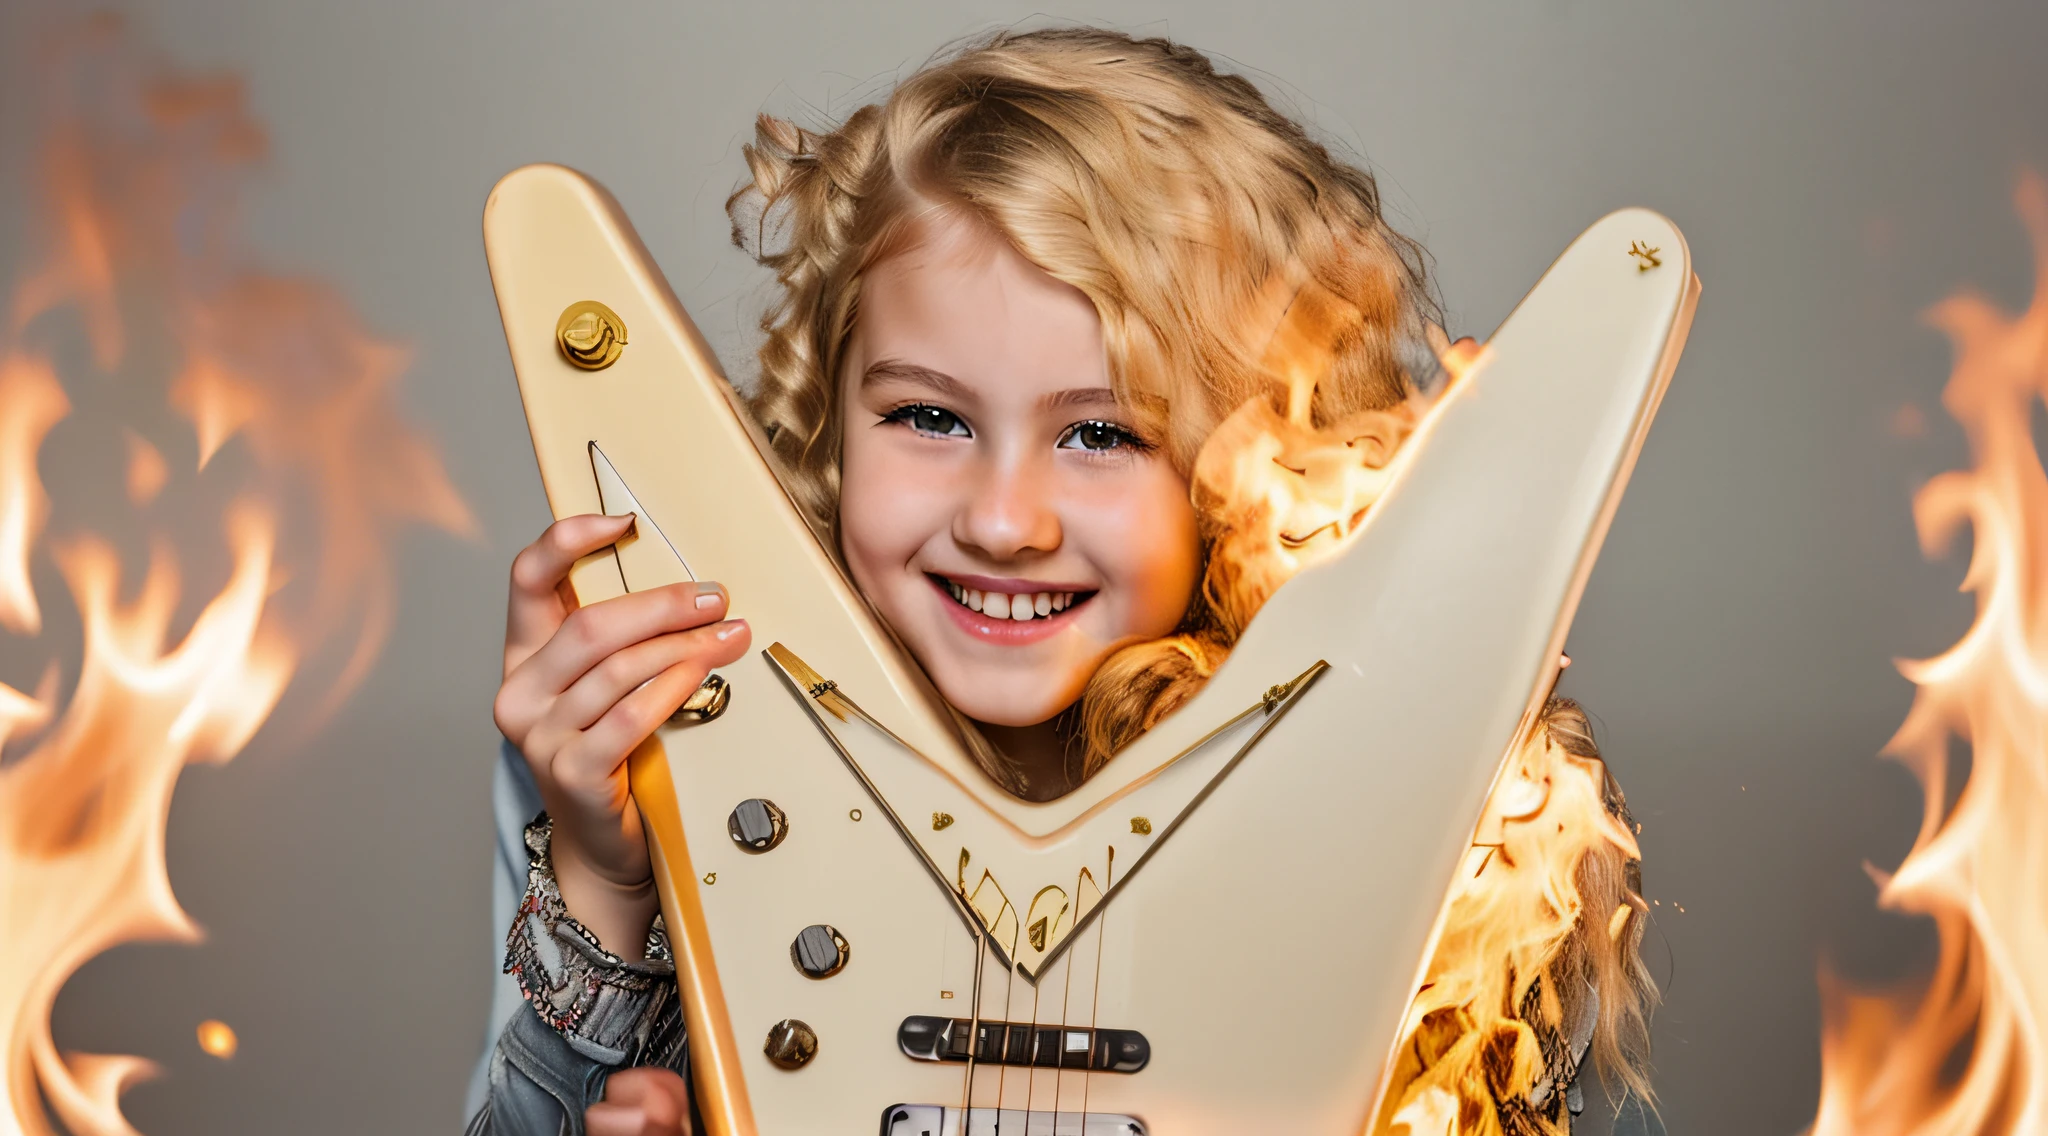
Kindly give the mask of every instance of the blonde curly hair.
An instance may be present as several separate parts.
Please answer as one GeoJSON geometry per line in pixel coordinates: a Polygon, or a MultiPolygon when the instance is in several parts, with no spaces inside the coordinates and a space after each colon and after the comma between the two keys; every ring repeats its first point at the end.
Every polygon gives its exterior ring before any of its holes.
{"type": "MultiPolygon", "coordinates": [[[[826,534],[835,532],[841,432],[837,376],[858,314],[863,275],[913,238],[912,222],[940,210],[977,222],[1092,301],[1102,323],[1114,391],[1185,476],[1217,424],[1249,399],[1284,397],[1265,352],[1294,297],[1306,288],[1341,299],[1345,317],[1328,324],[1328,371],[1316,384],[1314,415],[1319,421],[1398,404],[1439,373],[1423,333],[1436,317],[1420,247],[1386,226],[1372,176],[1337,160],[1242,77],[1219,72],[1202,53],[1174,43],[1079,27],[991,35],[946,54],[900,83],[884,103],[859,108],[835,128],[817,132],[765,115],[744,152],[753,177],[727,201],[735,242],[775,273],[781,292],[762,318],[759,374],[745,396],[789,475],[793,494],[826,534]]],[[[1243,620],[1222,614],[1236,604],[1209,580],[1174,637],[1126,648],[1108,661],[1063,722],[1070,740],[1065,785],[1028,785],[1020,771],[984,746],[982,760],[992,778],[1019,795],[1041,797],[1073,787],[1197,690],[1232,646],[1243,620]]]]}

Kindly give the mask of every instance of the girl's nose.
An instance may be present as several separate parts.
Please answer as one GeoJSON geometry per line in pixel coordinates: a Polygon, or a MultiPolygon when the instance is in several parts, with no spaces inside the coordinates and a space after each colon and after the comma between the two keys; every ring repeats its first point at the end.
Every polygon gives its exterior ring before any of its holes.
{"type": "Polygon", "coordinates": [[[1062,537],[1051,470],[1039,468],[1030,463],[989,463],[964,476],[975,478],[963,496],[951,529],[955,541],[998,562],[1033,553],[1048,553],[1058,548],[1062,537]]]}

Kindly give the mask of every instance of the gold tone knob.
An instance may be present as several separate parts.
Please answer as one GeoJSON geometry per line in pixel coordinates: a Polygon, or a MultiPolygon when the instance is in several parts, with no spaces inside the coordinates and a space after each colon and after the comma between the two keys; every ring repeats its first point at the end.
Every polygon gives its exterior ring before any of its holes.
{"type": "Polygon", "coordinates": [[[717,718],[723,713],[729,703],[732,686],[721,676],[712,673],[701,683],[698,689],[689,696],[669,718],[670,724],[679,726],[707,722],[717,718]]]}
{"type": "Polygon", "coordinates": [[[585,370],[600,370],[610,366],[619,358],[627,341],[627,329],[621,318],[604,304],[590,299],[572,304],[563,311],[556,326],[557,345],[563,355],[572,365],[585,370]]]}
{"type": "Polygon", "coordinates": [[[764,1046],[764,1053],[773,1064],[788,1071],[802,1068],[816,1055],[819,1040],[812,1028],[800,1020],[784,1019],[770,1028],[764,1046]]]}

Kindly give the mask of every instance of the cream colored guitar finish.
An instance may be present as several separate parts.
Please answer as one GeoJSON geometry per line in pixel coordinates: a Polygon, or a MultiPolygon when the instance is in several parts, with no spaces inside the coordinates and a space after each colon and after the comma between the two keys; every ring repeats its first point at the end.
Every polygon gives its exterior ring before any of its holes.
{"type": "Polygon", "coordinates": [[[544,483],[554,515],[637,512],[637,535],[579,566],[572,581],[584,603],[696,576],[725,583],[763,650],[729,669],[730,707],[712,722],[664,727],[632,759],[633,790],[652,831],[664,908],[677,943],[701,1108],[719,1135],[958,1132],[1083,1133],[1146,1131],[1156,1135],[1359,1132],[1366,1124],[1433,933],[1442,897],[1503,755],[1548,691],[1582,585],[1683,343],[1697,293],[1683,237],[1665,218],[1639,209],[1608,215],[1568,248],[1495,335],[1479,368],[1447,396],[1398,460],[1404,463],[1349,551],[1281,588],[1206,690],[1070,797],[1039,805],[1011,799],[976,769],[927,682],[849,586],[782,490],[711,354],[612,198],[571,169],[533,165],[506,176],[486,205],[485,245],[544,483]],[[558,320],[581,301],[599,301],[624,324],[626,342],[602,370],[574,367],[557,341],[558,320]],[[728,831],[736,806],[771,801],[785,825],[772,849],[752,851],[728,831]],[[794,1070],[778,1065],[804,1031],[816,1035],[815,1056],[794,1070]],[[949,1050],[948,1021],[965,1061],[917,1059],[906,1050],[949,1050]]]}

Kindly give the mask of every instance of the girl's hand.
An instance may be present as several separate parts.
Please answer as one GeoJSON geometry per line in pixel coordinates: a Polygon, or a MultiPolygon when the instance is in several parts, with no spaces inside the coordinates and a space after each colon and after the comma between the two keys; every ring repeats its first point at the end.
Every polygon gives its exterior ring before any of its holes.
{"type": "Polygon", "coordinates": [[[585,1122],[588,1136],[691,1136],[686,1082],[677,1073],[662,1068],[643,1067],[622,1070],[608,1077],[603,1101],[586,1111],[585,1122]]]}
{"type": "Polygon", "coordinates": [[[552,854],[557,880],[567,909],[618,956],[638,960],[658,902],[639,813],[630,798],[625,762],[628,755],[698,687],[712,669],[737,661],[750,646],[750,631],[743,620],[726,620],[727,596],[719,584],[679,583],[577,608],[565,582],[576,560],[603,548],[631,531],[633,518],[583,515],[559,520],[513,561],[501,686],[493,706],[497,726],[527,759],[554,824],[552,854]]]}

